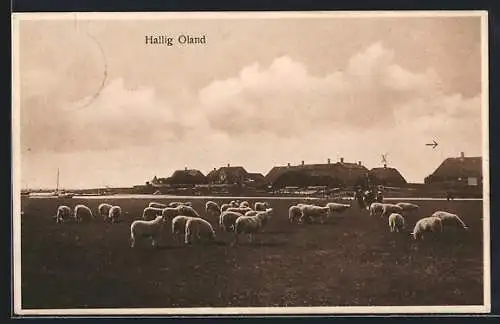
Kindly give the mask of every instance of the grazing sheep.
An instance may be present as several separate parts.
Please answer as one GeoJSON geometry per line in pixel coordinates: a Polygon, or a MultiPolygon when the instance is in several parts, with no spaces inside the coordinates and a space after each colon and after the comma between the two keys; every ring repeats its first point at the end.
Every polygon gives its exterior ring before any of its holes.
{"type": "Polygon", "coordinates": [[[301,208],[295,205],[289,207],[289,220],[290,224],[298,223],[302,216],[302,213],[301,208]]]}
{"type": "Polygon", "coordinates": [[[98,207],[98,213],[101,218],[105,221],[108,219],[109,211],[112,207],[112,205],[107,203],[101,203],[98,207]]]}
{"type": "Polygon", "coordinates": [[[315,219],[319,219],[320,223],[324,224],[326,218],[331,216],[331,210],[329,207],[325,206],[321,206],[309,205],[300,204],[298,205],[302,212],[302,216],[300,222],[301,223],[303,223],[308,220],[315,219]]]}
{"type": "Polygon", "coordinates": [[[267,202],[255,202],[254,206],[254,210],[259,211],[265,211],[269,206],[267,202]]]}
{"type": "Polygon", "coordinates": [[[192,207],[192,203],[190,202],[170,202],[167,207],[175,208],[179,206],[187,206],[192,207]]]}
{"type": "Polygon", "coordinates": [[[201,217],[198,213],[193,207],[185,205],[180,205],[175,208],[179,211],[179,215],[183,215],[195,217],[201,218],[201,217]]]}
{"type": "Polygon", "coordinates": [[[397,213],[401,214],[403,213],[403,209],[399,206],[394,204],[383,203],[382,205],[383,207],[383,211],[381,217],[387,217],[392,213],[397,213]]]}
{"type": "Polygon", "coordinates": [[[112,206],[109,211],[108,216],[108,217],[112,222],[113,223],[117,223],[119,220],[121,216],[122,212],[122,210],[120,206],[112,206]]]}
{"type": "Polygon", "coordinates": [[[383,204],[381,203],[375,202],[370,205],[370,209],[369,210],[370,216],[382,216],[383,212],[384,212],[383,208],[383,204]]]}
{"type": "Polygon", "coordinates": [[[86,222],[91,221],[94,217],[92,212],[90,208],[84,205],[80,204],[79,204],[75,206],[74,211],[74,217],[77,222],[86,222]]]}
{"type": "Polygon", "coordinates": [[[254,210],[250,210],[248,211],[243,215],[246,216],[254,216],[259,212],[254,210]]]}
{"type": "Polygon", "coordinates": [[[417,211],[419,208],[419,206],[415,204],[412,203],[400,202],[396,204],[397,206],[401,207],[404,212],[417,211]]]}
{"type": "Polygon", "coordinates": [[[243,214],[244,214],[249,211],[253,211],[252,210],[250,207],[242,208],[237,207],[239,208],[237,208],[231,207],[227,209],[226,210],[226,211],[230,211],[237,212],[243,214]]]}
{"type": "Polygon", "coordinates": [[[60,223],[70,221],[72,213],[70,207],[63,205],[62,205],[57,208],[56,216],[55,214],[54,218],[56,219],[56,223],[60,223]]]}
{"type": "Polygon", "coordinates": [[[405,223],[404,218],[401,214],[395,213],[391,213],[388,219],[388,221],[391,233],[392,232],[402,232],[404,229],[405,223]]]}
{"type": "Polygon", "coordinates": [[[130,229],[130,244],[131,248],[134,248],[137,240],[141,238],[151,238],[153,248],[157,247],[160,240],[164,224],[163,216],[157,216],[152,220],[136,220],[131,224],[130,229]]]}
{"type": "Polygon", "coordinates": [[[249,207],[249,202],[247,201],[242,201],[239,205],[240,208],[244,208],[249,207]]]}
{"type": "Polygon", "coordinates": [[[235,239],[234,243],[237,244],[238,242],[238,238],[240,234],[249,234],[249,242],[253,242],[254,235],[262,230],[266,225],[269,218],[272,214],[273,210],[272,208],[267,208],[266,211],[262,211],[258,212],[255,216],[242,216],[237,219],[234,226],[234,237],[235,239]]]}
{"type": "Polygon", "coordinates": [[[178,215],[173,218],[172,221],[171,227],[173,238],[175,242],[180,243],[181,241],[181,237],[185,235],[186,229],[186,225],[187,221],[194,218],[194,217],[182,215],[178,215]]]}
{"type": "Polygon", "coordinates": [[[237,200],[233,200],[228,204],[232,205],[230,206],[236,208],[239,207],[239,201],[237,200]]]}
{"type": "Polygon", "coordinates": [[[240,217],[244,216],[243,214],[236,212],[229,211],[225,211],[220,214],[219,223],[221,230],[228,232],[230,232],[234,231],[234,228],[236,220],[240,217]]]}
{"type": "Polygon", "coordinates": [[[167,206],[168,205],[156,202],[150,202],[148,206],[148,207],[157,208],[166,208],[167,206]]]}
{"type": "Polygon", "coordinates": [[[227,210],[227,209],[232,207],[231,204],[222,204],[220,208],[221,210],[221,212],[223,212],[227,210]]]}
{"type": "Polygon", "coordinates": [[[201,240],[203,239],[209,242],[213,242],[215,239],[215,232],[209,222],[201,218],[191,218],[186,221],[185,227],[185,244],[191,244],[195,241],[201,240]]]}
{"type": "Polygon", "coordinates": [[[449,225],[454,226],[459,226],[465,230],[469,229],[468,228],[467,226],[458,215],[443,211],[437,211],[432,214],[433,217],[437,217],[441,220],[444,227],[448,227],[449,225]]]}
{"type": "Polygon", "coordinates": [[[264,211],[260,211],[254,216],[261,219],[261,228],[264,228],[268,222],[273,213],[273,208],[268,208],[264,211]]]}
{"type": "Polygon", "coordinates": [[[142,219],[148,221],[154,220],[157,216],[161,216],[163,211],[163,208],[147,207],[143,210],[142,217],[142,219]]]}
{"type": "Polygon", "coordinates": [[[442,223],[441,221],[438,217],[434,217],[430,216],[432,217],[426,217],[421,219],[416,223],[412,233],[409,234],[412,235],[415,240],[424,239],[424,233],[439,233],[443,231],[442,223]]]}
{"type": "Polygon", "coordinates": [[[330,208],[330,213],[332,214],[336,212],[337,213],[342,213],[348,209],[352,206],[348,204],[344,204],[331,202],[326,204],[326,207],[330,208]]]}
{"type": "Polygon", "coordinates": [[[221,212],[221,210],[218,204],[212,201],[207,201],[205,205],[205,210],[207,215],[215,216],[219,216],[221,212]]]}

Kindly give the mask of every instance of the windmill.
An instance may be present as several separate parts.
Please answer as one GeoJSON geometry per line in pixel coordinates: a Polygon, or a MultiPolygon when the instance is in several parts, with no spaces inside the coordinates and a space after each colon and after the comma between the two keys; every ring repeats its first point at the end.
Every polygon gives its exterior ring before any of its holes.
{"type": "Polygon", "coordinates": [[[384,167],[387,167],[387,163],[388,163],[387,157],[388,153],[384,153],[386,154],[381,154],[381,160],[384,167]]]}

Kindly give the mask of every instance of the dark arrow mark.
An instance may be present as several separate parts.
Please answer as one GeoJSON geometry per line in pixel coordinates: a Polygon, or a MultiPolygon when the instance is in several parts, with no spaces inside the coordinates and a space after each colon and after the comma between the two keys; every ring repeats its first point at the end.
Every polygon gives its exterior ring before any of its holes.
{"type": "Polygon", "coordinates": [[[434,143],[428,143],[424,145],[428,146],[432,146],[433,149],[435,149],[438,144],[434,139],[433,142],[434,143]]]}

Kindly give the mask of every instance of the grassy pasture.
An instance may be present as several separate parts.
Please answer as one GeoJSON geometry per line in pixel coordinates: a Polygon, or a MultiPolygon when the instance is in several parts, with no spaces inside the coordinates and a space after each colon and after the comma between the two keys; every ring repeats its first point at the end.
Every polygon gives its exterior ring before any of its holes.
{"type": "MultiPolygon", "coordinates": [[[[129,246],[129,228],[132,221],[138,218],[150,199],[78,199],[23,198],[21,223],[22,261],[22,304],[25,309],[43,308],[180,307],[321,306],[456,305],[479,305],[483,303],[482,201],[416,201],[421,207],[419,212],[406,217],[407,228],[405,233],[390,233],[387,220],[370,217],[366,211],[359,211],[356,206],[326,224],[292,225],[288,224],[288,207],[300,200],[269,200],[275,212],[263,233],[258,234],[255,242],[249,245],[244,237],[238,247],[228,245],[232,237],[218,233],[217,219],[209,218],[218,235],[216,244],[209,246],[180,246],[173,243],[167,225],[162,245],[154,251],[148,241],[133,250],[129,246]],[[119,224],[110,224],[97,221],[87,224],[56,224],[52,217],[60,203],[72,207],[78,203],[86,203],[94,212],[102,201],[120,205],[127,213],[119,224]],[[417,219],[428,216],[437,209],[458,213],[469,227],[467,232],[445,228],[446,235],[434,241],[413,242],[409,235],[417,219]]],[[[195,208],[203,215],[205,199],[191,199],[195,208]]],[[[153,201],[166,202],[172,199],[160,198],[153,201]]],[[[229,199],[216,200],[219,204],[229,199]]]]}

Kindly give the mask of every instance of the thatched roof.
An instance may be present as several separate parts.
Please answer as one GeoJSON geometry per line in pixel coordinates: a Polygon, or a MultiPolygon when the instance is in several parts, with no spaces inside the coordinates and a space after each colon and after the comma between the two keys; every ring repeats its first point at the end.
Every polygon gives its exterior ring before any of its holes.
{"type": "Polygon", "coordinates": [[[232,167],[228,166],[226,167],[221,167],[217,169],[212,170],[207,176],[208,181],[211,183],[227,183],[227,184],[243,182],[248,176],[248,172],[244,168],[240,166],[236,166],[232,167]]]}
{"type": "Polygon", "coordinates": [[[405,179],[397,169],[389,167],[378,167],[376,168],[372,168],[369,173],[374,184],[391,185],[403,185],[408,183],[405,179]]]}
{"type": "Polygon", "coordinates": [[[173,173],[171,177],[169,177],[167,182],[171,184],[202,184],[207,183],[207,179],[203,174],[201,171],[194,169],[186,169],[184,170],[177,170],[173,173]]]}
{"type": "Polygon", "coordinates": [[[426,182],[441,181],[445,181],[463,179],[470,177],[482,178],[482,157],[453,157],[445,159],[438,167],[430,176],[426,178],[426,182]]]}

